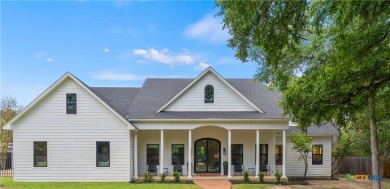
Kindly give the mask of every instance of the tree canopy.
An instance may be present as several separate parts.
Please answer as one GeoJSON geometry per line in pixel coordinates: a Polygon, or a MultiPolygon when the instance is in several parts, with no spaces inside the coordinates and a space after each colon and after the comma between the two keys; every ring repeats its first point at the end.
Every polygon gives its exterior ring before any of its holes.
{"type": "MultiPolygon", "coordinates": [[[[218,0],[215,5],[221,9],[218,15],[223,16],[224,27],[232,34],[227,44],[236,50],[236,57],[243,62],[257,62],[259,65],[256,78],[274,88],[278,89],[282,94],[281,106],[285,114],[290,115],[292,120],[304,131],[313,123],[329,122],[333,120],[342,126],[361,115],[360,112],[367,110],[371,136],[371,151],[373,158],[373,174],[379,174],[375,160],[378,156],[376,118],[376,101],[380,92],[390,87],[390,3],[386,1],[288,1],[238,1],[218,0]]],[[[379,183],[374,182],[374,188],[380,188],[379,183]]]]}

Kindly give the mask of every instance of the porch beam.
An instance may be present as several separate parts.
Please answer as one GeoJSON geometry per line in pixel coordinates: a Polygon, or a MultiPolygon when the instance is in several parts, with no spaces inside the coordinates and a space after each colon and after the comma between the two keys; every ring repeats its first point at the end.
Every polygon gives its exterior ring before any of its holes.
{"type": "Polygon", "coordinates": [[[231,161],[231,131],[232,130],[228,129],[228,178],[232,178],[231,173],[231,164],[232,166],[231,161]]]}
{"type": "Polygon", "coordinates": [[[163,174],[164,172],[164,164],[163,160],[164,156],[163,154],[164,150],[164,130],[160,130],[160,161],[159,165],[160,163],[159,171],[160,169],[160,174],[163,174]]]}
{"type": "Polygon", "coordinates": [[[138,178],[138,135],[137,137],[138,133],[136,130],[134,133],[134,153],[133,151],[134,157],[133,156],[134,160],[134,178],[138,178]]]}
{"type": "Polygon", "coordinates": [[[260,146],[259,142],[260,144],[260,139],[259,130],[256,130],[256,163],[255,168],[256,172],[255,170],[256,176],[254,177],[258,178],[259,172],[259,168],[260,162],[259,164],[260,159],[260,155],[259,150],[260,152],[260,147],[258,146],[260,146]]]}
{"type": "Polygon", "coordinates": [[[282,148],[283,146],[282,165],[283,163],[282,168],[282,178],[286,178],[286,130],[283,130],[283,144],[282,148]]]}
{"type": "Polygon", "coordinates": [[[188,162],[188,166],[187,170],[188,172],[187,175],[188,173],[188,178],[192,178],[192,172],[191,167],[192,169],[192,164],[191,159],[192,159],[191,155],[192,143],[192,130],[189,130],[188,133],[188,157],[187,157],[188,159],[187,164],[188,162]]]}

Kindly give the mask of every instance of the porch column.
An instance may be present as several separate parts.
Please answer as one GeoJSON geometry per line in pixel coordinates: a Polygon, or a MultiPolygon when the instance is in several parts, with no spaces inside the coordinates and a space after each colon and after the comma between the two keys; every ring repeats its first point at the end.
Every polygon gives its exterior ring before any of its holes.
{"type": "Polygon", "coordinates": [[[192,172],[191,167],[192,169],[192,163],[191,159],[192,159],[191,155],[192,143],[192,130],[189,130],[188,135],[188,171],[187,169],[188,173],[188,178],[192,178],[192,172]]]}
{"type": "Polygon", "coordinates": [[[259,142],[260,144],[260,139],[259,130],[256,130],[256,151],[255,149],[256,153],[256,161],[255,168],[256,178],[258,178],[260,161],[260,155],[259,150],[260,152],[260,147],[258,146],[260,146],[259,142]]]}
{"type": "Polygon", "coordinates": [[[228,178],[232,178],[231,173],[231,131],[232,130],[228,129],[228,178]]]}
{"type": "Polygon", "coordinates": [[[164,156],[163,157],[164,147],[164,130],[160,130],[160,163],[159,161],[160,167],[160,174],[163,174],[164,172],[164,164],[163,160],[164,156]]]}
{"type": "Polygon", "coordinates": [[[282,167],[282,177],[285,178],[286,178],[286,132],[287,131],[283,130],[283,150],[282,154],[283,152],[282,159],[283,157],[282,164],[283,164],[282,167]]]}
{"type": "Polygon", "coordinates": [[[138,133],[136,130],[134,133],[134,153],[133,151],[134,157],[133,155],[134,159],[134,178],[138,178],[138,136],[137,138],[138,133]]]}

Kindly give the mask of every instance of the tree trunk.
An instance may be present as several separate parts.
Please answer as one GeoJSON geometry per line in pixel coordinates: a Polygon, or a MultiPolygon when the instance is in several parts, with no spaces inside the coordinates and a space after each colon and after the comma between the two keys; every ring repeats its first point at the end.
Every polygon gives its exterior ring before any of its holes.
{"type": "Polygon", "coordinates": [[[304,160],[305,162],[305,169],[304,176],[304,180],[306,180],[306,178],[308,167],[308,161],[307,163],[308,159],[307,154],[304,155],[306,156],[304,160]]]}
{"type": "Polygon", "coordinates": [[[373,178],[377,178],[377,180],[373,180],[373,188],[376,189],[381,189],[380,177],[379,166],[378,150],[377,137],[377,127],[376,123],[375,106],[375,102],[374,95],[371,95],[368,100],[369,105],[370,119],[371,142],[372,164],[372,170],[373,178]]]}

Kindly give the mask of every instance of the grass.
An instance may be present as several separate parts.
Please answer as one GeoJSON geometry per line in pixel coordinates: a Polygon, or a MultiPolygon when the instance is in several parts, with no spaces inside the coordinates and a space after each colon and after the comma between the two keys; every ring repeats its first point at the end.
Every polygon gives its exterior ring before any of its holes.
{"type": "Polygon", "coordinates": [[[232,185],[233,187],[233,189],[260,189],[272,186],[276,186],[275,185],[265,184],[236,184],[232,185]]]}
{"type": "Polygon", "coordinates": [[[199,189],[201,188],[193,184],[158,184],[154,183],[148,184],[131,184],[123,182],[103,183],[89,183],[83,182],[79,183],[75,182],[14,182],[12,178],[0,178],[0,184],[3,185],[0,189],[26,189],[24,188],[33,189],[54,189],[52,188],[59,189],[157,189],[155,188],[162,189],[199,189]]]}

